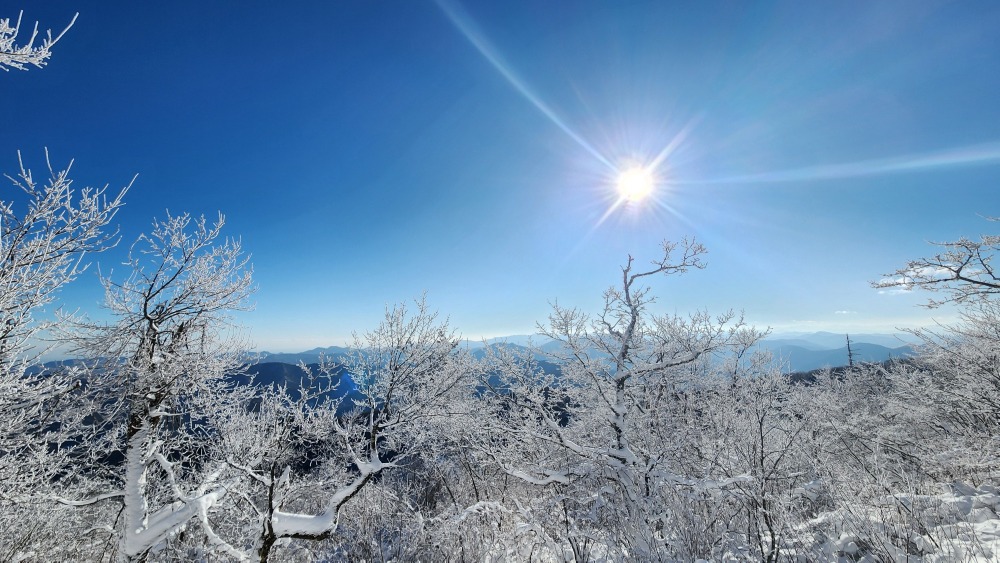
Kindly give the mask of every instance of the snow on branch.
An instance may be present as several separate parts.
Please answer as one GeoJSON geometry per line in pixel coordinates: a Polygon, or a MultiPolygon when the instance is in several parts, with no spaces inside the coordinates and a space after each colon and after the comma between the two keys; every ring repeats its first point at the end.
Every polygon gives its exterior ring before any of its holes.
{"type": "Polygon", "coordinates": [[[12,27],[10,18],[0,19],[0,70],[8,71],[10,69],[27,70],[29,65],[39,68],[44,67],[51,56],[51,49],[74,24],[79,14],[75,14],[70,22],[59,35],[53,38],[51,30],[47,30],[45,39],[36,47],[35,42],[39,34],[38,25],[36,21],[31,35],[27,42],[21,45],[15,43],[21,27],[23,11],[18,14],[17,22],[12,27]]]}
{"type": "Polygon", "coordinates": [[[92,505],[102,501],[117,498],[121,498],[124,496],[124,492],[118,491],[116,492],[108,493],[96,496],[88,499],[78,500],[67,499],[59,497],[55,497],[55,501],[61,504],[69,506],[79,507],[92,505]]]}
{"type": "MultiPolygon", "coordinates": [[[[956,241],[935,243],[942,251],[932,257],[909,260],[906,265],[871,284],[882,293],[907,292],[916,288],[948,294],[945,299],[929,299],[925,306],[933,308],[949,303],[966,303],[987,300],[1000,293],[1000,275],[991,262],[1000,249],[1000,235],[982,235],[978,241],[963,237],[956,241]]],[[[998,217],[987,217],[989,221],[1000,221],[998,217]]]]}
{"type": "Polygon", "coordinates": [[[488,514],[492,512],[511,513],[512,511],[499,502],[495,501],[480,501],[464,509],[456,520],[457,524],[463,522],[471,516],[480,516],[488,514]]]}

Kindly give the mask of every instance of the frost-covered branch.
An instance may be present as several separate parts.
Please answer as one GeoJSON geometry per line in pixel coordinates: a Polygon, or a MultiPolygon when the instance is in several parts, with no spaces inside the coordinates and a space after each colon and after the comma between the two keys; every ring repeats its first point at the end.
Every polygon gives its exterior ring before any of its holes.
{"type": "MultiPolygon", "coordinates": [[[[1000,250],[1000,235],[982,235],[979,240],[963,238],[953,242],[932,243],[943,251],[929,258],[910,260],[906,265],[871,285],[883,291],[909,291],[915,288],[947,294],[945,299],[929,299],[926,306],[932,308],[949,303],[965,304],[991,299],[1000,294],[1000,278],[992,261],[1000,250]]],[[[997,222],[1000,218],[990,217],[988,221],[997,222]]]]}
{"type": "Polygon", "coordinates": [[[56,502],[69,506],[79,507],[92,505],[100,502],[106,500],[118,498],[122,498],[125,494],[122,492],[113,492],[111,493],[101,494],[88,499],[79,500],[67,499],[59,497],[55,498],[56,502]]]}
{"type": "Polygon", "coordinates": [[[97,465],[110,487],[121,491],[123,509],[117,526],[119,549],[125,557],[139,559],[197,518],[212,548],[232,555],[237,552],[208,527],[207,514],[225,500],[235,479],[225,477],[232,467],[206,444],[214,442],[215,421],[235,409],[243,409],[251,389],[231,386],[226,379],[241,374],[246,357],[241,344],[225,335],[231,311],[245,309],[253,288],[249,264],[237,240],[221,240],[222,217],[212,226],[204,219],[168,215],[167,220],[154,222],[151,233],[140,236],[129,253],[127,278],[102,277],[110,319],[107,323],[65,316],[59,330],[80,351],[101,365],[88,380],[88,395],[103,410],[93,423],[93,442],[80,446],[116,452],[124,461],[113,470],[97,465]]]}
{"type": "Polygon", "coordinates": [[[16,43],[17,37],[21,30],[23,11],[20,11],[16,22],[12,26],[10,18],[0,19],[0,70],[7,71],[11,68],[19,70],[27,70],[28,66],[44,67],[51,56],[50,50],[74,24],[79,14],[75,14],[69,24],[54,38],[50,29],[43,40],[38,45],[34,44],[39,34],[37,21],[34,26],[31,35],[26,42],[20,45],[16,43]]]}
{"type": "Polygon", "coordinates": [[[74,474],[76,468],[69,459],[67,448],[56,448],[53,444],[74,443],[80,440],[79,429],[88,413],[76,405],[90,374],[90,366],[80,364],[40,369],[34,365],[45,350],[35,349],[53,322],[38,318],[39,311],[55,301],[60,289],[80,276],[87,268],[86,257],[115,245],[116,232],[107,228],[124,202],[130,184],[115,194],[106,187],[75,189],[70,178],[70,165],[61,171],[53,167],[46,151],[47,178],[38,181],[18,152],[18,174],[7,177],[16,193],[0,201],[0,452],[0,482],[4,483],[3,501],[21,502],[30,496],[46,496],[51,485],[74,474]]]}

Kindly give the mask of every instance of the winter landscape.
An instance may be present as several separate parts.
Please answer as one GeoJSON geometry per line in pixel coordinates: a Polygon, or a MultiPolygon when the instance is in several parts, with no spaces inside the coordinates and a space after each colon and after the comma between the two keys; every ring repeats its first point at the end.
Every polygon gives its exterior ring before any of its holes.
{"type": "Polygon", "coordinates": [[[1000,6],[988,2],[768,3],[372,1],[153,5],[65,0],[1,8],[0,100],[6,109],[0,156],[7,183],[0,210],[0,561],[596,561],[940,562],[1000,560],[1000,275],[996,271],[1000,199],[1000,6]]]}

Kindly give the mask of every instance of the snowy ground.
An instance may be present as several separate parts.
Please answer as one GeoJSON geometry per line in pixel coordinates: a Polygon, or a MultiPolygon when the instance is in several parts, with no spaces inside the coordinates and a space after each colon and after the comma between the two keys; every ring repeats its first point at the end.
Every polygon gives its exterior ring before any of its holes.
{"type": "MultiPolygon", "coordinates": [[[[878,546],[879,551],[891,553],[896,561],[927,563],[963,561],[997,561],[1000,557],[1000,519],[997,512],[1000,507],[1000,496],[996,487],[985,485],[978,488],[960,483],[942,486],[946,491],[936,495],[918,495],[900,494],[884,497],[882,505],[864,510],[851,510],[843,509],[823,514],[806,525],[807,530],[824,530],[826,537],[838,536],[834,539],[821,542],[817,551],[828,561],[880,561],[869,554],[866,543],[873,537],[886,538],[885,544],[878,546]],[[861,534],[848,530],[867,530],[864,540],[861,534]],[[905,539],[908,545],[905,550],[899,546],[905,539]]],[[[803,553],[802,560],[813,560],[816,554],[815,550],[810,557],[803,553]]]]}

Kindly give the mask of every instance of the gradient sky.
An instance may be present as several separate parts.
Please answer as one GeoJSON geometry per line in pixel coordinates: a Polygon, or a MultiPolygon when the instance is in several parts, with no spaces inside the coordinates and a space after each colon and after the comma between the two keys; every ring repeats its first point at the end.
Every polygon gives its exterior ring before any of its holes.
{"type": "MultiPolygon", "coordinates": [[[[165,211],[228,215],[228,234],[241,237],[254,262],[258,289],[255,312],[240,316],[260,350],[289,351],[345,343],[352,332],[374,327],[387,304],[413,299],[426,290],[430,304],[468,338],[532,332],[554,300],[594,312],[629,252],[642,262],[655,257],[660,240],[694,236],[708,247],[708,270],[654,282],[659,312],[741,309],[752,323],[782,331],[882,332],[951,318],[952,312],[919,309],[927,295],[878,293],[868,283],[932,249],[926,243],[996,230],[979,215],[1000,215],[1000,5],[996,2],[828,2],[472,1],[202,2],[57,2],[6,3],[0,17],[18,17],[58,31],[80,12],[46,68],[0,73],[0,169],[13,173],[19,148],[37,175],[47,146],[56,166],[73,159],[76,185],[123,185],[139,174],[118,221],[127,243],[165,211]],[[652,162],[661,154],[655,200],[613,209],[615,169],[652,162]]],[[[93,270],[63,294],[67,306],[96,312],[101,294],[93,270]]],[[[123,247],[96,258],[106,272],[122,259],[123,247]]]]}

